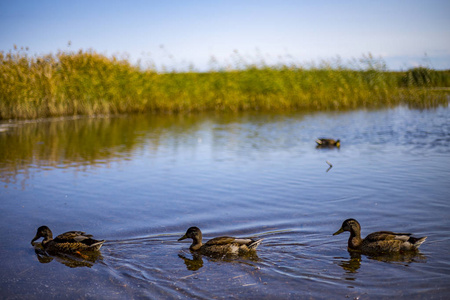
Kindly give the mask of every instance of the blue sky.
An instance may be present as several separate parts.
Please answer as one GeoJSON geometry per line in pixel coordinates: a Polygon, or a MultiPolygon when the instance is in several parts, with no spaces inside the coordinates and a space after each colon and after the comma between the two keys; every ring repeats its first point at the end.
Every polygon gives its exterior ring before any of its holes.
{"type": "Polygon", "coordinates": [[[153,62],[156,66],[183,69],[192,63],[198,70],[212,66],[210,58],[215,57],[221,66],[233,62],[233,54],[236,50],[247,62],[262,59],[269,63],[280,62],[294,62],[305,64],[334,60],[338,55],[344,61],[354,58],[358,59],[369,52],[376,57],[382,57],[390,70],[400,70],[422,65],[438,69],[450,69],[450,1],[439,0],[407,1],[398,0],[358,1],[290,1],[286,0],[228,1],[179,0],[165,1],[86,1],[44,0],[34,1],[12,0],[0,0],[0,51],[10,51],[14,45],[28,47],[31,54],[42,54],[55,53],[59,50],[92,49],[105,55],[126,55],[134,63],[140,58],[143,66],[153,62]]]}

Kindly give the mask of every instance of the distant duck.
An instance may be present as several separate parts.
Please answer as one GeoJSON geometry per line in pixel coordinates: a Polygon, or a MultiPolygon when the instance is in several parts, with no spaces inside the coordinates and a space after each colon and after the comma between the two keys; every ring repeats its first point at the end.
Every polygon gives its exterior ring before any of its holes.
{"type": "Polygon", "coordinates": [[[340,146],[340,141],[339,139],[337,140],[325,138],[320,138],[316,140],[317,146],[317,148],[331,148],[335,147],[339,148],[340,146]]]}
{"type": "Polygon", "coordinates": [[[185,235],[181,237],[178,241],[185,240],[183,239],[191,238],[193,241],[189,249],[193,251],[200,252],[201,254],[212,255],[223,255],[232,254],[236,255],[241,254],[245,254],[255,250],[263,239],[244,238],[226,237],[228,236],[214,238],[210,240],[204,244],[202,244],[202,234],[201,230],[197,227],[190,227],[187,231],[185,235]]]}
{"type": "Polygon", "coordinates": [[[54,240],[52,232],[47,226],[42,226],[38,228],[36,235],[31,242],[31,244],[39,238],[43,237],[42,245],[45,250],[51,252],[80,253],[78,252],[83,251],[99,251],[105,241],[106,240],[101,240],[101,241],[93,239],[92,235],[88,235],[84,232],[78,231],[71,231],[58,235],[54,240]]]}
{"type": "Polygon", "coordinates": [[[382,231],[371,233],[364,239],[361,238],[361,225],[354,219],[346,219],[343,223],[340,229],[332,235],[337,235],[345,231],[350,231],[350,236],[348,242],[348,249],[350,250],[357,251],[368,254],[377,254],[392,253],[404,251],[416,251],[421,244],[425,241],[427,237],[416,238],[412,237],[410,233],[396,233],[388,231],[382,231]]]}

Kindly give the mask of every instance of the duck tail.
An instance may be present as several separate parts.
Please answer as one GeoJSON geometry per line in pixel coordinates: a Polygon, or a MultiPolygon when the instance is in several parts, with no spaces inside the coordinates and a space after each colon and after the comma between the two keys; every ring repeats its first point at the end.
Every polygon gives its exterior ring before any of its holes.
{"type": "Polygon", "coordinates": [[[413,246],[413,247],[417,249],[422,243],[427,239],[426,235],[425,237],[418,238],[412,237],[409,238],[408,242],[410,242],[413,246]]]}
{"type": "Polygon", "coordinates": [[[249,249],[256,249],[263,240],[264,239],[257,239],[259,240],[255,240],[251,242],[248,246],[249,249]]]}

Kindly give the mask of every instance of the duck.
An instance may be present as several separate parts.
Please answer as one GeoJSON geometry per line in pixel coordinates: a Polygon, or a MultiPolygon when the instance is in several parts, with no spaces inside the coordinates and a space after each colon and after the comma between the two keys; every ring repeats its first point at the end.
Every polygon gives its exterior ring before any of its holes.
{"type": "Polygon", "coordinates": [[[230,237],[226,236],[214,238],[208,241],[204,245],[202,242],[202,234],[201,230],[197,227],[190,227],[182,237],[177,240],[181,241],[190,237],[193,241],[189,248],[192,251],[203,254],[210,255],[234,255],[247,254],[255,250],[264,239],[242,238],[230,237]]]}
{"type": "Polygon", "coordinates": [[[40,226],[37,230],[36,236],[32,239],[31,244],[35,241],[42,237],[44,238],[41,244],[45,251],[50,252],[78,253],[81,251],[99,251],[105,241],[106,240],[96,240],[92,238],[92,235],[89,235],[84,232],[80,231],[70,231],[59,235],[53,239],[53,235],[51,230],[46,226],[40,226]]]}
{"type": "Polygon", "coordinates": [[[317,140],[316,138],[317,148],[330,148],[335,147],[339,148],[340,146],[340,141],[338,138],[337,140],[326,138],[318,138],[317,140]]]}
{"type": "Polygon", "coordinates": [[[425,241],[427,237],[416,238],[409,233],[396,233],[389,231],[381,231],[372,233],[368,235],[363,240],[361,237],[361,227],[358,221],[354,219],[346,219],[343,223],[340,229],[333,234],[333,236],[340,234],[345,231],[350,231],[350,236],[348,242],[348,250],[353,251],[370,254],[378,254],[395,253],[407,251],[417,251],[420,245],[425,241]]]}

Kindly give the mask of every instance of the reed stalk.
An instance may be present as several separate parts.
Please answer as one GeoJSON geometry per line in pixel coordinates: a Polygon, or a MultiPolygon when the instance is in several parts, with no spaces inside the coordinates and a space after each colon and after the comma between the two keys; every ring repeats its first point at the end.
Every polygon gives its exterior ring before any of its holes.
{"type": "Polygon", "coordinates": [[[264,63],[246,63],[242,57],[237,57],[235,66],[214,69],[207,72],[160,72],[150,69],[144,70],[126,60],[99,54],[94,51],[62,52],[38,56],[30,56],[23,49],[0,53],[0,119],[28,119],[61,116],[136,113],[176,113],[210,111],[237,111],[340,110],[389,106],[405,104],[417,107],[426,107],[449,103],[450,71],[438,71],[425,68],[417,68],[402,72],[387,72],[383,63],[370,57],[363,57],[364,66],[356,68],[334,66],[326,62],[317,67],[305,67],[289,64],[269,66],[264,63]]]}

